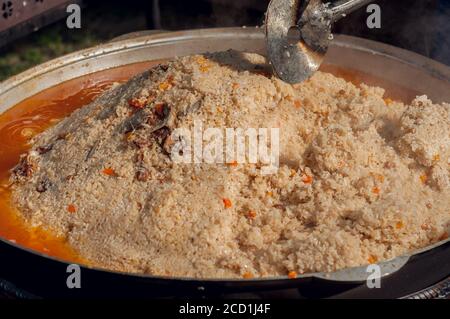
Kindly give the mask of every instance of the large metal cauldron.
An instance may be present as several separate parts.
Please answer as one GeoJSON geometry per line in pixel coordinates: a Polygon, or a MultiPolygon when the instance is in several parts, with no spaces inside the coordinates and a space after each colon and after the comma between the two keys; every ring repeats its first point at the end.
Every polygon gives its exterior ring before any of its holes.
{"type": "MultiPolygon", "coordinates": [[[[201,280],[185,278],[170,278],[134,275],[105,271],[86,267],[82,268],[82,289],[68,290],[65,284],[67,263],[29,250],[0,239],[0,280],[0,285],[18,294],[27,290],[22,296],[132,296],[149,297],[182,296],[231,296],[322,297],[326,296],[345,297],[400,297],[445,280],[450,274],[450,243],[448,239],[432,246],[381,264],[383,277],[381,289],[368,289],[365,283],[367,276],[366,267],[351,268],[332,273],[320,273],[308,274],[295,279],[283,277],[247,280],[201,280]]],[[[220,51],[231,49],[265,54],[265,41],[263,32],[256,28],[228,28],[199,30],[152,34],[140,33],[127,36],[112,42],[65,56],[33,68],[0,84],[0,114],[24,99],[64,81],[95,72],[138,62],[165,59],[197,53],[220,51]]],[[[362,72],[380,80],[399,84],[415,94],[426,94],[435,102],[450,102],[450,68],[427,58],[398,48],[375,42],[347,36],[336,36],[325,59],[325,63],[362,72]]]]}

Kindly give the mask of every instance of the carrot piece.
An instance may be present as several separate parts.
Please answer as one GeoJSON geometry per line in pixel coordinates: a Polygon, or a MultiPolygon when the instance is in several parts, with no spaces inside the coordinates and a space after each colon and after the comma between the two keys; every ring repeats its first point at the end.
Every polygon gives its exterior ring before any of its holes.
{"type": "Polygon", "coordinates": [[[402,221],[398,221],[395,226],[396,229],[400,229],[404,227],[404,223],[402,221]]]}
{"type": "Polygon", "coordinates": [[[306,184],[312,184],[313,180],[313,177],[306,174],[303,174],[302,177],[302,181],[306,184]]]}
{"type": "Polygon", "coordinates": [[[169,83],[165,81],[163,82],[162,82],[158,85],[159,89],[159,90],[164,91],[168,90],[172,85],[169,83]]]}
{"type": "Polygon", "coordinates": [[[102,172],[104,174],[110,176],[117,176],[117,175],[114,169],[110,167],[105,168],[102,172]]]}
{"type": "Polygon", "coordinates": [[[388,106],[394,102],[391,98],[384,98],[384,100],[386,104],[387,106],[388,104],[388,106]]]}
{"type": "Polygon", "coordinates": [[[373,187],[372,189],[372,193],[376,194],[376,195],[380,194],[380,188],[378,187],[373,187]]]}
{"type": "Polygon", "coordinates": [[[238,166],[238,163],[235,159],[235,161],[228,163],[225,164],[228,166],[234,167],[238,166]]]}
{"type": "Polygon", "coordinates": [[[378,260],[376,256],[372,255],[371,254],[368,258],[368,262],[371,264],[373,264],[377,262],[378,260]]]}
{"type": "Polygon", "coordinates": [[[297,272],[294,271],[290,271],[288,274],[288,278],[293,279],[297,278],[297,272]]]}
{"type": "Polygon", "coordinates": [[[77,210],[75,205],[71,204],[70,203],[67,207],[67,211],[71,213],[75,213],[76,211],[77,210]]]}
{"type": "Polygon", "coordinates": [[[249,273],[251,272],[247,272],[243,274],[243,278],[246,279],[252,279],[254,277],[253,274],[249,273]]]}
{"type": "Polygon", "coordinates": [[[226,198],[225,198],[222,200],[225,208],[228,209],[226,208],[230,208],[232,207],[232,203],[230,199],[226,198]]]}

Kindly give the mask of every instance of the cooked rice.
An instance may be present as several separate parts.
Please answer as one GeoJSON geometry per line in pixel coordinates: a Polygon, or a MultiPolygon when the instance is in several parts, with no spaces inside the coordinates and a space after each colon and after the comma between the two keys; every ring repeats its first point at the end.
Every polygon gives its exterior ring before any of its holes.
{"type": "Polygon", "coordinates": [[[20,211],[33,226],[41,226],[65,237],[78,253],[93,265],[115,270],[173,276],[232,278],[270,276],[334,270],[390,259],[446,238],[450,223],[450,198],[449,165],[450,143],[450,104],[434,104],[425,96],[418,97],[409,105],[383,99],[384,89],[365,85],[356,86],[328,73],[318,72],[309,80],[299,85],[289,85],[268,74],[264,57],[230,51],[211,55],[184,57],[154,69],[108,92],[35,138],[30,152],[23,157],[12,178],[15,183],[13,197],[20,211]],[[204,127],[253,128],[280,127],[280,166],[277,174],[263,175],[256,164],[175,164],[162,146],[168,131],[178,127],[192,128],[194,119],[201,120],[204,127]],[[163,129],[152,133],[150,124],[129,132],[123,129],[140,106],[152,111],[162,103],[178,114],[163,129]]]}

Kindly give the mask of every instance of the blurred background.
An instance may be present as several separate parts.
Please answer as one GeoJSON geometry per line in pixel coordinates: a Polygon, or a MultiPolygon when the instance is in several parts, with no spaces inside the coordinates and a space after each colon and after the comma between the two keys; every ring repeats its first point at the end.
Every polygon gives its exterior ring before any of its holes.
{"type": "MultiPolygon", "coordinates": [[[[213,27],[246,26],[262,25],[269,0],[149,0],[145,1],[129,0],[125,1],[115,0],[106,1],[102,0],[0,0],[0,81],[35,65],[64,54],[101,43],[126,33],[150,29],[174,30],[213,27]],[[81,29],[68,29],[66,23],[68,4],[76,3],[81,6],[81,29]]],[[[381,18],[382,24],[380,29],[369,29],[366,25],[367,14],[364,7],[341,21],[334,27],[334,32],[358,36],[387,43],[410,50],[450,65],[450,0],[381,0],[373,2],[381,6],[381,18]]]]}

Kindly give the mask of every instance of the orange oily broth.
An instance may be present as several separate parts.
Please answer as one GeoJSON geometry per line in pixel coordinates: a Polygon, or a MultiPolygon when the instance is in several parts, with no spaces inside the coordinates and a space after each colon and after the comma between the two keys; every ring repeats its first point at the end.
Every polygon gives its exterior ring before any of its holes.
{"type": "Polygon", "coordinates": [[[39,227],[30,227],[11,203],[11,191],[9,185],[10,170],[18,163],[20,155],[26,152],[30,147],[29,140],[34,136],[55,124],[78,108],[89,103],[106,90],[115,82],[124,82],[136,74],[152,66],[156,62],[145,62],[112,69],[85,76],[68,81],[43,91],[21,102],[0,115],[0,237],[45,254],[67,260],[79,262],[84,262],[66,242],[64,238],[58,238],[50,232],[39,227]]]}
{"type": "MultiPolygon", "coordinates": [[[[133,76],[158,63],[159,62],[143,62],[103,71],[71,80],[58,85],[41,92],[21,102],[7,111],[0,115],[0,237],[45,254],[67,260],[86,263],[67,243],[65,238],[56,237],[50,231],[28,225],[11,203],[11,191],[9,185],[10,170],[18,163],[20,155],[26,152],[30,147],[29,141],[32,137],[50,127],[78,108],[89,103],[106,90],[115,82],[124,82],[133,76]]],[[[363,82],[372,85],[377,85],[386,88],[386,96],[409,103],[417,93],[360,72],[344,69],[330,65],[324,65],[321,69],[346,79],[357,85],[363,82]]]]}

